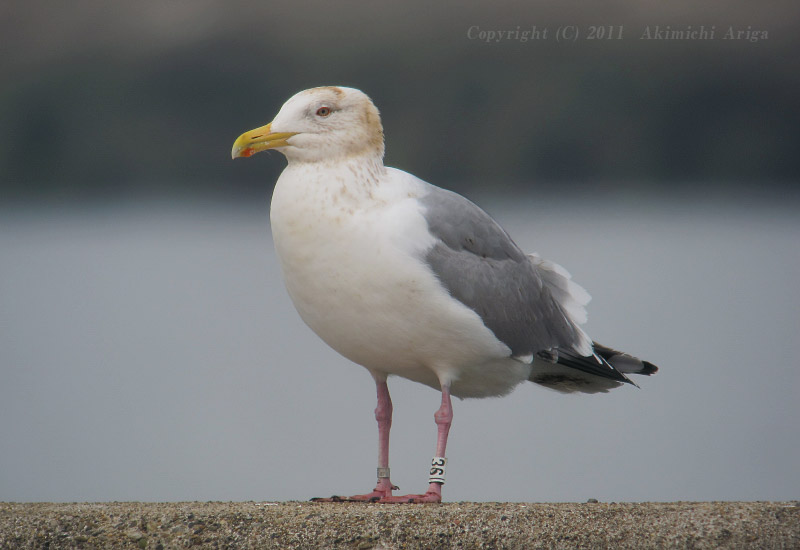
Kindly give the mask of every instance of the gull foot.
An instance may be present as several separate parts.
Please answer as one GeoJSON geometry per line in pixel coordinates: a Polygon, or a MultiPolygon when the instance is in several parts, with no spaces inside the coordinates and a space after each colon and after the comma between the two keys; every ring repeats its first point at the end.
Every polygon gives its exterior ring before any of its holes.
{"type": "MultiPolygon", "coordinates": [[[[377,488],[370,493],[360,495],[346,496],[334,496],[327,498],[312,498],[310,502],[324,503],[347,502],[358,502],[388,504],[411,504],[440,503],[442,499],[440,486],[429,489],[425,494],[413,494],[398,496],[393,496],[390,490],[379,490],[377,488]]],[[[392,485],[393,490],[398,488],[392,485]]]]}
{"type": "Polygon", "coordinates": [[[314,498],[310,500],[313,502],[323,503],[334,502],[361,502],[386,504],[403,503],[413,504],[428,503],[440,503],[442,499],[441,496],[441,483],[430,483],[427,492],[423,494],[413,494],[398,496],[393,496],[391,492],[399,487],[392,485],[388,478],[384,478],[379,480],[378,486],[371,492],[366,494],[349,496],[350,497],[334,496],[327,498],[314,498]]]}
{"type": "Polygon", "coordinates": [[[377,501],[379,503],[402,503],[413,504],[436,503],[441,503],[441,493],[430,491],[423,494],[414,494],[398,496],[386,496],[377,501]]]}
{"type": "Polygon", "coordinates": [[[377,502],[384,498],[384,493],[378,491],[374,491],[366,494],[347,496],[342,496],[334,495],[328,498],[322,497],[316,497],[309,500],[312,502],[324,503],[333,502],[377,502]]]}
{"type": "Polygon", "coordinates": [[[371,493],[343,497],[335,495],[329,498],[312,498],[310,502],[379,502],[383,499],[392,496],[392,491],[399,489],[386,478],[381,478],[376,486],[371,493]]]}

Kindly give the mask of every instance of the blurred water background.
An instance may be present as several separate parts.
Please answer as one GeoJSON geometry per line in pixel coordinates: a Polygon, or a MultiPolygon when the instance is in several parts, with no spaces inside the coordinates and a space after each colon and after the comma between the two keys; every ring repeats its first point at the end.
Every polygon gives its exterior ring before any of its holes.
{"type": "MultiPolygon", "coordinates": [[[[27,3],[11,1],[0,7],[0,401],[0,500],[283,500],[368,490],[375,481],[374,384],[364,370],[335,355],[301,323],[282,287],[268,228],[270,188],[286,161],[277,153],[232,163],[228,151],[238,133],[269,121],[285,99],[302,88],[327,84],[355,85],[371,95],[383,113],[389,164],[468,195],[495,216],[523,248],[562,264],[592,293],[588,331],[596,340],[645,357],[662,367],[658,375],[604,396],[563,396],[527,384],[505,399],[457,402],[450,443],[447,500],[796,500],[800,487],[796,466],[800,453],[800,372],[794,342],[800,332],[800,224],[798,194],[800,128],[797,3],[775,1],[768,9],[736,1],[714,11],[685,2],[645,7],[627,1],[592,7],[577,3],[503,3],[504,11],[478,3],[383,5],[249,2],[27,3]],[[542,29],[623,27],[623,40],[479,40],[470,29],[524,31],[535,25],[542,29]],[[714,40],[640,40],[643,30],[656,27],[716,26],[714,40]],[[729,26],[747,33],[759,39],[722,40],[729,26]]],[[[436,392],[394,379],[393,480],[408,492],[422,490],[435,435],[436,392]]]]}

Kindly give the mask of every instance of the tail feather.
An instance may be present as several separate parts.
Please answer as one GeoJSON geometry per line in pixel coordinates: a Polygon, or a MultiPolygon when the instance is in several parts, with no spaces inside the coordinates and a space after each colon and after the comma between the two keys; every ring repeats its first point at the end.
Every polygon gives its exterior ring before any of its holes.
{"type": "Polygon", "coordinates": [[[623,373],[597,353],[587,356],[582,356],[576,353],[559,350],[555,357],[556,363],[585,373],[619,382],[634,384],[623,373]]]}
{"type": "Polygon", "coordinates": [[[644,361],[638,358],[602,345],[593,341],[594,352],[604,359],[616,369],[623,373],[629,374],[652,375],[658,371],[658,367],[648,361],[644,361]]]}
{"type": "Polygon", "coordinates": [[[650,375],[658,371],[657,367],[650,362],[644,361],[630,355],[593,342],[593,355],[583,356],[572,351],[556,350],[539,352],[532,366],[532,370],[529,380],[539,385],[565,393],[577,392],[588,393],[606,392],[627,383],[639,387],[625,375],[634,374],[650,375]]]}

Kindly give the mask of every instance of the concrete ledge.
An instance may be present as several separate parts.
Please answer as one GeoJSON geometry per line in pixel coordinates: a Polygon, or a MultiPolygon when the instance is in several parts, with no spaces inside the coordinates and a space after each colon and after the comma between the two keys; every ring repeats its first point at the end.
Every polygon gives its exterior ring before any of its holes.
{"type": "Polygon", "coordinates": [[[439,505],[318,504],[304,502],[246,503],[133,503],[0,503],[0,548],[124,548],[159,549],[195,547],[230,548],[343,548],[350,549],[519,548],[638,548],[800,548],[800,502],[721,502],[540,504],[530,503],[450,503],[439,505]]]}

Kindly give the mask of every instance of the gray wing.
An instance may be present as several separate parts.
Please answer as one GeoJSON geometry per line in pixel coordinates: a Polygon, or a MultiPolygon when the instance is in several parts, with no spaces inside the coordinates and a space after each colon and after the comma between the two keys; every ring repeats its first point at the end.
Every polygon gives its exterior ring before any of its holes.
{"type": "Polygon", "coordinates": [[[563,289],[556,288],[554,275],[536,264],[531,257],[526,256],[500,226],[486,213],[470,201],[455,193],[431,186],[430,193],[421,198],[429,231],[438,241],[428,252],[425,260],[452,296],[476,312],[495,336],[509,347],[514,357],[527,357],[549,351],[579,349],[586,338],[582,331],[571,319],[562,300],[563,289]]]}

